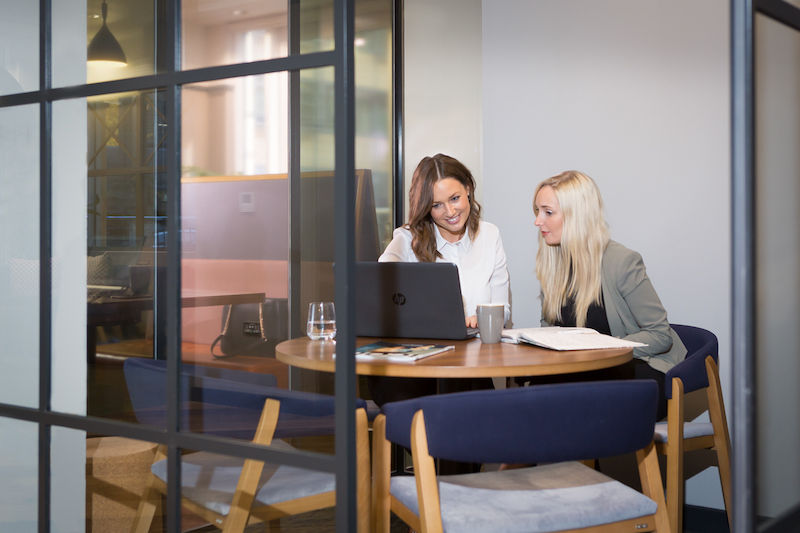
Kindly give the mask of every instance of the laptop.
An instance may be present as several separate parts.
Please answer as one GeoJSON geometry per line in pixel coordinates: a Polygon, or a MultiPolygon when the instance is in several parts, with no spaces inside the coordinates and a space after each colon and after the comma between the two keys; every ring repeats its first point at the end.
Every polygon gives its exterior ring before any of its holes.
{"type": "Polygon", "coordinates": [[[355,266],[356,285],[355,290],[355,327],[357,336],[400,338],[421,338],[457,340],[473,337],[477,334],[477,328],[466,328],[463,304],[457,267],[450,263],[357,262],[355,266]]]}

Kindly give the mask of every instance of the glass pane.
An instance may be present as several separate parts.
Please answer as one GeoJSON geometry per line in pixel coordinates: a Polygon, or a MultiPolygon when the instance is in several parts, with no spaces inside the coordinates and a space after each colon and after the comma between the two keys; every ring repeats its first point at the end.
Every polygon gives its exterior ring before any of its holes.
{"type": "MultiPolygon", "coordinates": [[[[78,57],[86,57],[86,82],[91,83],[153,74],[163,69],[164,55],[171,52],[166,46],[156,47],[156,42],[165,42],[164,24],[156,24],[164,19],[165,2],[143,2],[136,0],[85,0],[86,15],[84,45],[78,57]]],[[[54,82],[68,83],[80,69],[57,65],[60,54],[54,57],[54,82]],[[55,73],[60,73],[59,79],[55,77],[55,73]]],[[[60,36],[66,46],[78,50],[77,35],[73,37],[67,28],[53,34],[56,46],[55,36],[60,36]]],[[[70,24],[55,19],[54,26],[70,24]]],[[[74,60],[74,56],[62,60],[70,62],[74,60]]]]}
{"type": "MultiPolygon", "coordinates": [[[[379,244],[377,249],[381,252],[392,239],[393,221],[393,154],[392,29],[392,2],[387,0],[356,1],[356,18],[354,58],[355,73],[356,127],[356,168],[371,175],[373,189],[379,244]]],[[[378,258],[371,249],[359,252],[359,260],[370,260],[378,258]]]]}
{"type": "MultiPolygon", "coordinates": [[[[755,240],[757,313],[756,336],[756,397],[758,428],[755,445],[758,452],[756,468],[757,515],[772,518],[783,514],[800,503],[800,479],[786,473],[800,471],[800,457],[796,452],[800,444],[800,391],[792,379],[800,374],[800,332],[794,323],[800,311],[800,240],[792,228],[800,227],[800,179],[800,160],[797,155],[797,147],[800,142],[800,103],[796,97],[800,92],[800,34],[795,30],[759,14],[755,24],[756,50],[756,187],[755,240]],[[767,435],[781,435],[772,439],[767,435]]],[[[796,522],[794,528],[787,524],[782,530],[796,530],[796,522]]]]}
{"type": "MultiPolygon", "coordinates": [[[[51,529],[52,533],[84,531],[92,531],[87,520],[91,515],[91,505],[88,501],[86,490],[87,464],[89,464],[87,449],[87,441],[84,432],[53,426],[51,434],[51,463],[50,467],[51,483],[51,529]]],[[[120,531],[128,529],[112,529],[106,531],[120,531]]]]}
{"type": "MultiPolygon", "coordinates": [[[[293,314],[293,336],[305,336],[309,304],[316,301],[334,302],[335,292],[333,267],[335,246],[334,149],[334,105],[333,86],[334,72],[332,67],[300,71],[300,155],[301,173],[299,183],[300,197],[295,208],[299,210],[298,220],[293,223],[300,223],[299,242],[292,245],[300,249],[300,283],[294,283],[292,289],[299,292],[299,307],[293,314]]],[[[334,395],[334,374],[298,368],[292,368],[292,385],[294,389],[334,395]]]]}
{"type": "Polygon", "coordinates": [[[165,321],[161,318],[166,302],[159,291],[165,287],[166,227],[165,139],[166,129],[163,94],[157,90],[90,98],[87,103],[88,124],[87,177],[88,196],[86,200],[87,232],[86,265],[87,306],[88,415],[130,418],[123,368],[125,358],[166,358],[165,321]]]}
{"type": "MultiPolygon", "coordinates": [[[[355,149],[356,163],[356,233],[356,260],[375,260],[391,239],[393,220],[392,21],[392,2],[381,0],[356,1],[355,53],[356,143],[355,149]]],[[[300,74],[300,136],[301,181],[299,206],[301,264],[299,285],[292,288],[299,291],[300,306],[293,314],[293,336],[303,335],[308,304],[313,301],[334,299],[333,258],[335,248],[333,191],[334,147],[334,122],[333,69],[303,70],[300,74]]],[[[332,1],[303,1],[301,16],[301,52],[332,49],[332,1]]],[[[333,394],[333,375],[297,368],[292,368],[292,384],[294,388],[333,394]]],[[[358,391],[365,400],[370,397],[365,383],[361,378],[358,391]]]]}
{"type": "MultiPolygon", "coordinates": [[[[131,531],[138,514],[139,505],[145,497],[146,489],[151,481],[151,466],[159,460],[156,443],[114,436],[90,434],[80,431],[57,427],[53,428],[51,450],[51,528],[54,533],[81,531],[96,533],[131,531]]],[[[164,531],[166,522],[160,492],[155,491],[151,500],[159,503],[151,522],[152,526],[149,531],[164,531]]],[[[193,521],[186,512],[183,517],[183,530],[204,525],[208,522],[195,517],[193,521]]]]}
{"type": "Polygon", "coordinates": [[[87,262],[84,247],[75,243],[83,243],[86,237],[86,187],[87,165],[85,156],[87,149],[87,137],[85,133],[86,99],[76,99],[54,102],[52,126],[53,155],[52,176],[53,198],[52,202],[53,218],[57,223],[53,225],[53,259],[54,269],[52,287],[54,306],[52,322],[52,406],[56,410],[80,414],[86,414],[86,336],[75,333],[87,331],[86,312],[86,272],[87,262]]]}
{"type": "MultiPolygon", "coordinates": [[[[288,178],[288,77],[286,72],[184,86],[182,93],[183,122],[182,127],[182,291],[184,303],[182,314],[182,363],[187,376],[201,374],[239,381],[253,379],[258,384],[286,388],[288,384],[288,367],[275,359],[275,345],[288,337],[288,178]]],[[[217,406],[201,405],[206,421],[220,413],[224,416],[236,416],[217,406]]],[[[192,430],[214,431],[211,426],[192,423],[192,430]]],[[[252,438],[253,425],[235,436],[252,438]]],[[[252,406],[257,417],[264,399],[252,406]]]]}
{"type": "MultiPolygon", "coordinates": [[[[255,2],[251,0],[235,0],[222,3],[205,0],[184,0],[182,4],[183,38],[182,68],[188,69],[269,59],[288,56],[288,20],[286,0],[272,0],[264,2],[255,2]]],[[[307,53],[332,50],[334,46],[333,35],[333,0],[299,0],[300,35],[300,53],[307,53]]],[[[356,7],[371,16],[372,6],[381,6],[391,3],[384,0],[368,1],[359,0],[356,7]]]]}
{"type": "Polygon", "coordinates": [[[0,352],[0,364],[4,370],[0,375],[0,401],[32,407],[38,405],[39,343],[39,212],[40,191],[39,138],[39,111],[36,105],[0,109],[0,159],[4,162],[0,171],[0,189],[8,192],[0,196],[0,291],[4,296],[0,302],[0,322],[3,326],[5,347],[0,352]]]}
{"type": "MultiPolygon", "coordinates": [[[[54,86],[67,86],[83,84],[87,82],[87,26],[92,20],[91,16],[87,17],[87,0],[60,0],[51,3],[52,23],[52,82],[54,86]]],[[[99,1],[96,7],[99,11],[99,1]]]]}
{"type": "Polygon", "coordinates": [[[11,531],[23,533],[34,533],[38,531],[37,522],[38,505],[37,501],[38,493],[38,429],[36,424],[4,418],[0,418],[0,452],[3,458],[2,474],[0,478],[0,531],[11,531]]]}
{"type": "Polygon", "coordinates": [[[0,48],[3,52],[0,56],[0,95],[17,93],[36,90],[39,88],[39,2],[18,2],[14,0],[0,0],[0,5],[3,15],[0,19],[0,48]]]}
{"type": "Polygon", "coordinates": [[[183,0],[181,4],[182,16],[182,69],[189,69],[269,59],[288,56],[287,17],[287,0],[256,1],[250,0],[236,0],[224,2],[209,0],[183,0]]]}
{"type": "MultiPolygon", "coordinates": [[[[300,53],[308,53],[333,50],[335,46],[333,32],[333,0],[300,0],[300,53]]],[[[356,0],[357,12],[359,11],[359,4],[364,5],[372,1],[356,0]]],[[[378,0],[382,4],[385,0],[378,0]]],[[[355,25],[358,26],[358,20],[355,25]]]]}

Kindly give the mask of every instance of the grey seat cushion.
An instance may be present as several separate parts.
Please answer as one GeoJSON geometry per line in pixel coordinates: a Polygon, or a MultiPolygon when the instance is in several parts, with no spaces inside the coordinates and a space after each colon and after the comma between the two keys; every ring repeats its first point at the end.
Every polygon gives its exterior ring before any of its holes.
{"type": "MultiPolygon", "coordinates": [[[[683,424],[684,438],[691,438],[714,435],[713,425],[709,422],[687,422],[683,424]]],[[[668,426],[666,422],[660,422],[655,425],[654,436],[654,441],[663,443],[668,442],[668,426]]]]}
{"type": "MultiPolygon", "coordinates": [[[[205,452],[197,452],[184,455],[181,462],[182,496],[200,505],[224,516],[229,513],[231,503],[241,471],[243,460],[238,458],[205,452]]],[[[253,507],[273,504],[301,497],[324,493],[335,489],[335,478],[333,474],[283,465],[265,464],[253,507]]],[[[162,480],[166,480],[166,459],[153,464],[151,468],[152,473],[162,480]]],[[[272,446],[282,448],[292,448],[282,441],[274,441],[272,446]]]]}
{"type": "MultiPolygon", "coordinates": [[[[650,515],[656,512],[657,504],[646,496],[580,463],[568,462],[514,470],[439,477],[439,488],[444,532],[498,533],[547,532],[586,527],[650,515]]],[[[410,476],[396,476],[391,479],[391,492],[400,502],[418,514],[418,507],[415,479],[410,476]]]]}

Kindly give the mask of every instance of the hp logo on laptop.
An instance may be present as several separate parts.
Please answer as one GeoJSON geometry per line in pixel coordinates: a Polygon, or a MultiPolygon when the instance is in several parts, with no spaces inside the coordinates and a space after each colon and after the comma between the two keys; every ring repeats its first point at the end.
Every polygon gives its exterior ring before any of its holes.
{"type": "Polygon", "coordinates": [[[400,292],[396,292],[392,294],[392,300],[395,305],[404,305],[406,301],[406,297],[401,293],[400,292]]]}

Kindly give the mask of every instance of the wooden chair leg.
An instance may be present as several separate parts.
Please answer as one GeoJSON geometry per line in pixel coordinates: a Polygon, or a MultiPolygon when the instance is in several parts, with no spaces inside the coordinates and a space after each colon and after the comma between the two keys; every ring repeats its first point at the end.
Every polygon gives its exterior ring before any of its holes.
{"type": "MultiPolygon", "coordinates": [[[[148,533],[151,527],[154,518],[161,504],[161,494],[157,487],[158,480],[154,475],[150,474],[150,479],[142,495],[133,524],[131,528],[131,533],[148,533]]],[[[153,464],[166,458],[166,445],[161,445],[157,447],[152,463],[153,464]]]]}
{"type": "Polygon", "coordinates": [[[442,533],[443,529],[436,471],[433,459],[428,453],[427,438],[422,410],[416,412],[412,420],[411,435],[412,455],[417,492],[421,533],[442,533]]]}
{"type": "Polygon", "coordinates": [[[358,518],[357,522],[358,533],[369,533],[371,525],[370,478],[369,449],[369,439],[367,425],[367,418],[365,409],[356,409],[356,452],[357,474],[357,512],[358,518]]]}
{"type": "Polygon", "coordinates": [[[728,518],[729,527],[732,527],[732,482],[730,462],[730,441],[721,387],[717,365],[713,358],[709,356],[705,361],[709,384],[707,393],[709,408],[709,414],[714,430],[714,446],[717,456],[718,468],[726,513],[728,518]]]}
{"type": "Polygon", "coordinates": [[[372,517],[374,524],[373,529],[375,533],[390,533],[390,487],[391,465],[391,445],[385,436],[386,426],[385,416],[381,414],[373,421],[373,464],[372,473],[373,477],[372,496],[372,517]]]}
{"type": "Polygon", "coordinates": [[[683,427],[685,411],[683,393],[683,382],[678,378],[673,378],[672,383],[672,395],[668,407],[668,428],[666,480],[666,502],[673,533],[678,533],[682,531],[682,520],[684,496],[684,441],[683,427]]]}
{"type": "Polygon", "coordinates": [[[655,501],[658,507],[655,518],[656,531],[659,533],[672,531],[671,526],[670,517],[666,507],[660,470],[658,462],[657,453],[654,443],[650,443],[647,447],[636,452],[636,456],[640,478],[642,486],[642,492],[651,499],[655,501]]]}
{"type": "MultiPolygon", "coordinates": [[[[264,465],[262,461],[248,459],[244,462],[234,495],[230,511],[224,522],[223,533],[242,533],[247,525],[252,505],[264,465]]],[[[279,411],[279,401],[272,399],[266,399],[253,441],[255,444],[270,445],[276,427],[279,411]]]]}

